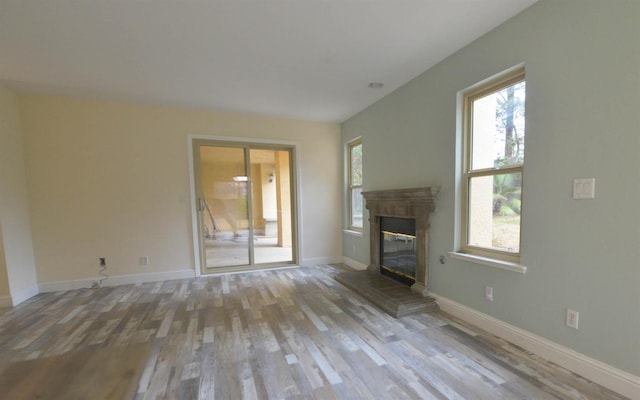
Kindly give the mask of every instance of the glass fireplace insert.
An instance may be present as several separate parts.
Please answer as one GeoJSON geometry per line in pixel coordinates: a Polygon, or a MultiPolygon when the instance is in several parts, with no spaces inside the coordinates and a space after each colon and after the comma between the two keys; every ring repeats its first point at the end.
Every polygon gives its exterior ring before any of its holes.
{"type": "Polygon", "coordinates": [[[410,287],[415,281],[416,263],[416,241],[415,220],[411,219],[391,217],[380,217],[380,259],[381,273],[410,287]]]}

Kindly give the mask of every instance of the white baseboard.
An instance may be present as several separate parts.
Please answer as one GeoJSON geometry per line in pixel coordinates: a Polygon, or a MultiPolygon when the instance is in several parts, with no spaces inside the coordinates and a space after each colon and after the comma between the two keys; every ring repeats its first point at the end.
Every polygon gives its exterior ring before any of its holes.
{"type": "Polygon", "coordinates": [[[0,299],[0,308],[3,308],[12,307],[13,303],[12,302],[12,298],[9,296],[1,296],[0,299]]]}
{"type": "Polygon", "coordinates": [[[30,286],[32,287],[25,288],[17,291],[11,290],[11,296],[12,306],[16,306],[21,303],[30,298],[40,293],[38,286],[30,286]]]}
{"type": "Polygon", "coordinates": [[[434,293],[430,293],[436,300],[442,310],[527,350],[532,352],[573,372],[632,399],[640,399],[640,377],[619,369],[575,351],[527,331],[507,323],[434,293]]]}
{"type": "Polygon", "coordinates": [[[366,270],[368,266],[358,261],[345,256],[342,257],[342,262],[353,269],[358,270],[366,270]]]}
{"type": "Polygon", "coordinates": [[[341,263],[342,261],[342,257],[340,256],[338,257],[326,257],[310,258],[304,259],[300,262],[300,266],[304,267],[309,266],[323,265],[328,264],[332,264],[341,263]]]}
{"type": "MultiPolygon", "coordinates": [[[[102,282],[103,286],[113,286],[162,281],[195,278],[195,271],[190,269],[185,270],[167,271],[162,272],[139,274],[111,276],[102,282]]],[[[89,279],[73,280],[65,281],[43,282],[38,284],[40,292],[51,292],[73,290],[84,288],[90,288],[94,282],[99,281],[101,277],[96,277],[89,279]]]]}

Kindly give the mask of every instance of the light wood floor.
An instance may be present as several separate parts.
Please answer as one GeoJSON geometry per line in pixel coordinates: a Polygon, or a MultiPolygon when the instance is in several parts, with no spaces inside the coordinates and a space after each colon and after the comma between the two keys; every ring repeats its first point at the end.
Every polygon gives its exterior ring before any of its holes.
{"type": "Polygon", "coordinates": [[[336,266],[319,266],[96,289],[89,289],[39,295],[12,309],[0,312],[0,362],[12,362],[89,349],[122,347],[144,342],[152,343],[151,354],[134,399],[492,399],[618,399],[622,397],[503,341],[453,319],[442,312],[393,319],[335,281],[336,266]]]}

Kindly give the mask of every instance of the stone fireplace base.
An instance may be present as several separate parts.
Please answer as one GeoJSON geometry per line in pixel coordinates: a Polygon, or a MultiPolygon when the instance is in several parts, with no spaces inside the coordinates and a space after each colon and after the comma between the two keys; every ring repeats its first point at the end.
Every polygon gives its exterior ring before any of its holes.
{"type": "Polygon", "coordinates": [[[342,284],[368,300],[395,318],[400,318],[409,315],[437,310],[438,306],[434,298],[417,293],[405,285],[378,273],[367,271],[354,271],[342,272],[336,275],[335,279],[342,284]]]}

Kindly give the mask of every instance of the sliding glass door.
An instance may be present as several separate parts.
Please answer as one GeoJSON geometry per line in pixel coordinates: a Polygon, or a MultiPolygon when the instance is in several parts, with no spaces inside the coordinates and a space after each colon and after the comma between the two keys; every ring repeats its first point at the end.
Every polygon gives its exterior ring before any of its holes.
{"type": "Polygon", "coordinates": [[[295,197],[293,168],[294,158],[293,148],[260,144],[245,144],[194,140],[194,151],[201,267],[204,274],[209,273],[292,264],[296,262],[295,197]]]}

